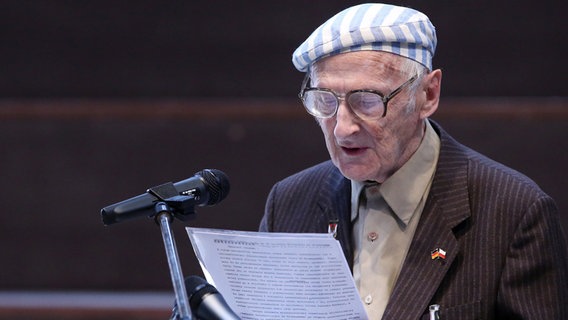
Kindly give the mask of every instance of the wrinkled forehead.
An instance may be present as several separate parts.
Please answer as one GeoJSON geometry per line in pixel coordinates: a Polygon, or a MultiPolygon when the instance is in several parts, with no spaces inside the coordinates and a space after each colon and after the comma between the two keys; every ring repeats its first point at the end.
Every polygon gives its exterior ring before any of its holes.
{"type": "Polygon", "coordinates": [[[385,52],[373,51],[358,51],[345,53],[324,58],[316,62],[310,66],[309,75],[313,82],[318,82],[323,79],[328,78],[344,78],[348,77],[357,78],[362,81],[368,79],[392,79],[397,80],[405,77],[405,64],[408,63],[406,58],[393,54],[385,52]]]}

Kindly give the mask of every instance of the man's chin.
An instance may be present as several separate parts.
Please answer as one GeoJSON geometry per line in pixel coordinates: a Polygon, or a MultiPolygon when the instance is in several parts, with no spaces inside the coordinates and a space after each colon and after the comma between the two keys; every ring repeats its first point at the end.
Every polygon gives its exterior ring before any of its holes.
{"type": "Polygon", "coordinates": [[[340,165],[338,167],[341,173],[347,178],[351,180],[359,181],[363,181],[372,180],[374,179],[369,169],[362,168],[358,166],[348,165],[340,165]]]}

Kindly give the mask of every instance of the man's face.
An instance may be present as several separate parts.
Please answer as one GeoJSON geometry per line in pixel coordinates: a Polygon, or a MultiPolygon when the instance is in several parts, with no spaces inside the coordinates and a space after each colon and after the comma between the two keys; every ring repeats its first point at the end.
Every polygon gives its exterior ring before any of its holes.
{"type": "MultiPolygon", "coordinates": [[[[326,140],[326,144],[332,160],[345,177],[358,181],[371,180],[382,183],[402,166],[418,148],[423,135],[424,121],[420,114],[421,95],[412,96],[408,87],[388,102],[386,116],[377,120],[363,121],[355,115],[345,101],[341,101],[336,115],[327,119],[318,119],[326,140]],[[408,111],[407,105],[415,103],[415,110],[408,111]]],[[[315,63],[311,76],[312,86],[330,89],[341,95],[353,90],[362,89],[373,89],[387,95],[414,75],[405,74],[400,70],[404,58],[389,53],[362,51],[341,54],[325,58],[315,63]]]]}

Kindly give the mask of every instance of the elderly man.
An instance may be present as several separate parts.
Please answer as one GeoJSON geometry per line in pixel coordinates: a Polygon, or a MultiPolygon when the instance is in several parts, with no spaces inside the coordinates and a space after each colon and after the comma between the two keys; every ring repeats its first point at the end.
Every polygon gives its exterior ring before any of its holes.
{"type": "Polygon", "coordinates": [[[292,55],[296,69],[307,73],[299,94],[307,112],[314,116],[323,132],[331,160],[307,169],[275,184],[268,198],[260,230],[278,232],[333,232],[341,244],[370,319],[420,319],[438,316],[442,319],[568,319],[568,264],[566,247],[554,201],[530,179],[458,143],[436,123],[428,119],[439,107],[442,71],[431,69],[436,43],[435,29],[425,15],[412,9],[382,4],[363,4],[344,10],[320,26],[292,55]]]}

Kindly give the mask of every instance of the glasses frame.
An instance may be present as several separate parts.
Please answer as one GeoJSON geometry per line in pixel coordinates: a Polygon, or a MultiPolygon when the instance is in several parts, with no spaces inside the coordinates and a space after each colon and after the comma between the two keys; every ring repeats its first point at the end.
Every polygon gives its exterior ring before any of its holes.
{"type": "Polygon", "coordinates": [[[311,81],[309,74],[308,72],[302,84],[302,89],[298,95],[304,107],[312,116],[323,119],[327,119],[336,115],[342,100],[345,101],[354,114],[358,117],[361,118],[355,111],[348,101],[349,96],[354,93],[365,92],[376,94],[381,97],[384,107],[383,114],[379,118],[386,117],[388,102],[394,98],[399,93],[416,80],[420,76],[417,74],[415,75],[395,89],[390,94],[386,95],[376,90],[370,89],[360,89],[352,90],[343,95],[341,95],[330,89],[317,87],[308,87],[307,84],[311,81]],[[306,106],[304,97],[307,91],[322,91],[330,93],[335,97],[337,101],[334,112],[327,116],[321,116],[313,114],[306,106]]]}

